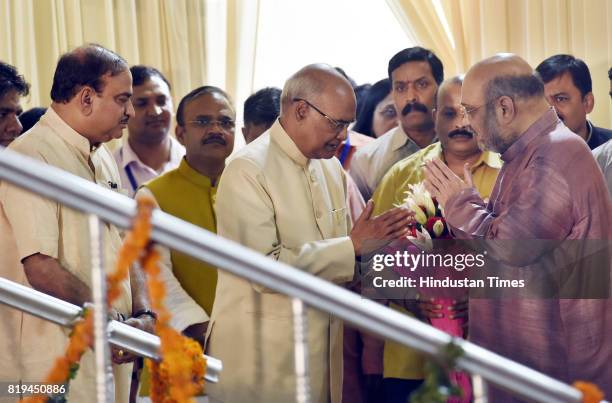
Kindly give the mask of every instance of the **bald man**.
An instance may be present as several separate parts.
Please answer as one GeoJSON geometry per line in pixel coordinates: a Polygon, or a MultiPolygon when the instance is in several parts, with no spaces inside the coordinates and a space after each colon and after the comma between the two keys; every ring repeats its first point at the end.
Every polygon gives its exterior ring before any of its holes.
{"type": "MultiPolygon", "coordinates": [[[[612,395],[612,301],[609,297],[610,275],[609,241],[612,237],[611,209],[604,179],[585,142],[566,127],[545,100],[543,85],[526,62],[515,55],[502,54],[482,61],[469,70],[464,81],[461,100],[467,120],[476,132],[479,142],[487,149],[500,153],[504,163],[488,203],[484,202],[474,187],[471,175],[466,164],[463,181],[438,159],[426,166],[426,186],[445,208],[445,215],[454,235],[460,238],[481,240],[488,255],[484,269],[485,276],[498,267],[496,274],[511,280],[521,278],[526,282],[524,289],[491,289],[487,299],[470,299],[470,316],[469,337],[478,344],[565,382],[583,380],[596,383],[608,397],[612,395]],[[572,287],[586,284],[591,286],[578,291],[572,287]],[[587,248],[591,254],[586,262],[584,252],[587,248]]],[[[491,402],[515,401],[511,396],[492,389],[491,402]]]]}
{"type": "MultiPolygon", "coordinates": [[[[346,178],[338,159],[332,158],[346,134],[348,125],[355,119],[355,97],[350,83],[329,65],[310,65],[299,71],[287,81],[282,92],[280,117],[267,132],[242,149],[223,171],[217,194],[216,203],[218,234],[238,242],[267,256],[334,283],[343,284],[354,278],[356,256],[371,252],[383,244],[406,234],[406,226],[414,217],[404,209],[396,209],[377,217],[370,217],[373,205],[368,205],[351,230],[351,221],[346,203],[346,178]],[[366,240],[383,240],[377,245],[364,245],[366,240]]],[[[220,271],[206,345],[210,353],[223,360],[225,375],[218,385],[206,386],[213,401],[228,402],[287,402],[295,400],[295,390],[292,312],[290,299],[281,294],[220,271]]],[[[342,324],[326,313],[308,310],[308,346],[312,402],[340,402],[342,381],[342,324]]]]}
{"type": "MultiPolygon", "coordinates": [[[[459,176],[463,176],[463,167],[466,162],[470,164],[470,169],[477,190],[482,197],[489,197],[502,164],[499,155],[490,151],[483,151],[479,148],[473,131],[464,118],[460,102],[463,77],[457,76],[443,82],[438,89],[433,111],[436,132],[440,141],[432,144],[393,165],[383,178],[373,196],[375,204],[374,214],[380,213],[403,203],[409,186],[423,181],[424,172],[422,168],[425,161],[435,158],[441,158],[450,169],[459,176]]],[[[386,403],[397,402],[406,402],[413,391],[420,386],[425,375],[423,355],[398,343],[385,340],[384,347],[384,379],[383,384],[386,403]]],[[[410,301],[404,301],[403,306],[399,305],[400,301],[391,301],[390,306],[402,312],[429,319],[447,315],[452,319],[467,317],[467,305],[465,299],[459,299],[450,313],[436,309],[434,305],[423,303],[420,310],[410,301]]]]}

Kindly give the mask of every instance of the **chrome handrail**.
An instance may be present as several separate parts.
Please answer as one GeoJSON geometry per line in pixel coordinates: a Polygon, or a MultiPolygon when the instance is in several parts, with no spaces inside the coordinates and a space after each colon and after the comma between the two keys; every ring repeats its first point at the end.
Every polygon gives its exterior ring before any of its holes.
{"type": "MultiPolygon", "coordinates": [[[[480,376],[488,381],[521,397],[540,402],[581,402],[581,392],[567,384],[459,338],[455,338],[422,322],[359,296],[336,285],[277,261],[156,209],[152,218],[152,240],[211,264],[221,269],[289,296],[303,300],[307,305],[328,313],[380,337],[394,341],[431,355],[437,355],[442,347],[452,341],[464,349],[464,354],[458,361],[458,367],[480,376]]],[[[0,178],[80,211],[97,215],[103,220],[122,228],[128,228],[136,211],[136,202],[118,193],[33,159],[8,150],[0,151],[0,178]]]]}
{"type": "MultiPolygon", "coordinates": [[[[74,323],[82,314],[82,308],[57,298],[48,295],[4,278],[0,277],[0,302],[6,305],[64,327],[72,327],[74,323]]],[[[111,344],[143,357],[159,361],[160,340],[157,336],[117,321],[113,320],[107,324],[108,339],[111,344]]],[[[205,378],[208,382],[217,383],[222,369],[222,362],[216,358],[204,355],[207,361],[205,378]]]]}

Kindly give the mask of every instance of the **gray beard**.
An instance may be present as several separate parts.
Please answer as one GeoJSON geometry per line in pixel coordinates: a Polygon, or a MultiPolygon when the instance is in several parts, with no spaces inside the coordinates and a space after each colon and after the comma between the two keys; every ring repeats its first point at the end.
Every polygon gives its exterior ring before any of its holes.
{"type": "Polygon", "coordinates": [[[486,140],[484,143],[485,148],[492,151],[502,154],[513,144],[516,139],[514,135],[504,138],[500,133],[500,128],[494,115],[494,114],[489,111],[489,108],[487,108],[485,118],[485,130],[487,134],[486,140]]]}

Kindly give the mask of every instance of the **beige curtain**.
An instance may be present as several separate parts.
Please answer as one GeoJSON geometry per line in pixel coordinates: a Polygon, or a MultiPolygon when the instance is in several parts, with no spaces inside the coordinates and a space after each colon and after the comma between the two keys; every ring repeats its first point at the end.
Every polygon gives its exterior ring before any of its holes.
{"type": "MultiPolygon", "coordinates": [[[[217,85],[227,90],[235,103],[239,121],[241,121],[242,104],[252,91],[259,8],[259,0],[0,0],[0,59],[16,66],[31,84],[31,94],[23,103],[24,110],[34,106],[48,106],[50,102],[50,91],[56,62],[61,54],[84,43],[95,42],[114,50],[125,58],[129,64],[146,64],[160,69],[172,84],[175,107],[183,96],[196,87],[207,84],[217,85]],[[222,72],[211,78],[208,71],[213,68],[222,72]]],[[[245,143],[237,125],[235,151],[245,143]]],[[[119,146],[116,141],[111,147],[119,146]]]]}
{"type": "Polygon", "coordinates": [[[1,0],[0,24],[3,28],[3,39],[0,45],[0,59],[15,65],[32,85],[32,95],[25,103],[25,107],[41,105],[45,106],[50,103],[49,94],[55,65],[59,56],[68,50],[87,42],[95,42],[114,50],[127,59],[130,64],[147,64],[157,67],[167,76],[173,86],[173,94],[176,101],[195,86],[206,82],[204,15],[204,0],[5,0],[1,0]]]}
{"type": "Polygon", "coordinates": [[[248,0],[0,0],[0,59],[16,66],[32,85],[32,94],[24,103],[25,109],[34,106],[47,106],[50,102],[49,96],[55,65],[59,56],[68,50],[87,42],[95,42],[114,50],[127,59],[130,64],[147,64],[158,68],[167,76],[173,87],[173,95],[176,106],[181,97],[194,88],[208,83],[207,67],[212,63],[222,63],[225,74],[224,80],[213,83],[226,88],[235,100],[245,98],[251,92],[258,13],[258,1],[248,0]],[[213,49],[225,49],[225,58],[207,54],[207,41],[228,41],[213,49]],[[222,34],[206,30],[207,18],[211,18],[222,34]],[[220,22],[217,15],[206,16],[208,9],[221,11],[226,20],[220,22]]]}
{"type": "Polygon", "coordinates": [[[441,8],[452,35],[452,41],[445,33],[443,24],[435,9],[436,0],[386,0],[406,30],[418,38],[419,43],[434,50],[443,61],[448,76],[465,71],[476,61],[499,52],[511,52],[521,55],[534,67],[547,57],[559,53],[569,53],[584,60],[589,66],[593,80],[593,90],[596,101],[595,108],[590,117],[596,124],[605,127],[612,127],[612,107],[608,94],[610,88],[607,73],[612,63],[612,1],[606,0],[440,0],[441,8]]]}
{"type": "MultiPolygon", "coordinates": [[[[224,88],[233,98],[236,108],[238,122],[242,122],[243,106],[244,102],[253,91],[253,86],[259,17],[259,0],[228,0],[227,9],[226,83],[224,88]]],[[[239,126],[236,126],[235,151],[241,148],[245,143],[239,126]]]]}

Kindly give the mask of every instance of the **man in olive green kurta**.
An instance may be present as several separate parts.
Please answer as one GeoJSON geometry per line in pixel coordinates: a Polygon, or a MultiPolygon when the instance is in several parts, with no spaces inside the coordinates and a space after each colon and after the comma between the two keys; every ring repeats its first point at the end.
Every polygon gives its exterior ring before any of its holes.
{"type": "MultiPolygon", "coordinates": [[[[157,202],[161,210],[212,232],[216,232],[216,222],[213,208],[213,204],[217,188],[209,177],[203,175],[190,166],[184,157],[178,168],[168,172],[146,184],[145,188],[150,191],[157,202]]],[[[209,314],[212,308],[217,275],[216,269],[212,266],[183,253],[173,250],[171,253],[172,271],[188,294],[209,314]]]]}
{"type": "MultiPolygon", "coordinates": [[[[176,138],[186,149],[186,154],[178,167],[148,182],[138,190],[136,197],[147,195],[154,198],[161,210],[203,228],[216,233],[216,224],[214,205],[218,179],[225,166],[225,160],[233,150],[235,113],[228,96],[223,90],[212,86],[203,86],[192,91],[181,100],[177,112],[176,138]]],[[[204,345],[204,336],[215,297],[217,278],[217,269],[211,265],[179,252],[172,250],[170,254],[170,263],[172,270],[182,289],[171,288],[166,291],[166,304],[172,313],[171,326],[204,345]],[[184,290],[192,299],[183,297],[184,290]]],[[[149,375],[145,369],[142,378],[141,395],[146,396],[149,392],[149,375]]],[[[167,253],[163,260],[168,263],[167,253]]]]}
{"type": "MultiPolygon", "coordinates": [[[[176,135],[178,140],[186,147],[186,155],[178,167],[148,182],[139,194],[150,193],[155,199],[162,211],[216,233],[216,220],[213,206],[216,193],[218,179],[225,165],[225,160],[232,151],[234,139],[234,125],[235,113],[227,95],[220,88],[205,86],[196,89],[184,97],[178,106],[176,135]]],[[[193,300],[210,315],[214,301],[217,278],[217,270],[213,266],[176,251],[171,251],[171,259],[172,269],[180,284],[193,300]]],[[[198,313],[185,306],[170,306],[174,317],[185,327],[192,325],[198,313]]],[[[203,326],[195,326],[185,332],[190,336],[203,341],[204,331],[203,326]]]]}

